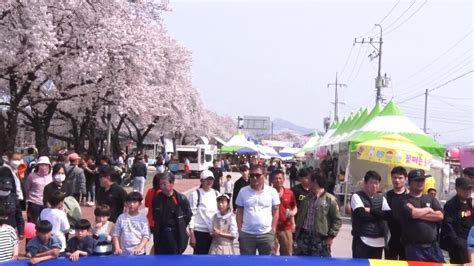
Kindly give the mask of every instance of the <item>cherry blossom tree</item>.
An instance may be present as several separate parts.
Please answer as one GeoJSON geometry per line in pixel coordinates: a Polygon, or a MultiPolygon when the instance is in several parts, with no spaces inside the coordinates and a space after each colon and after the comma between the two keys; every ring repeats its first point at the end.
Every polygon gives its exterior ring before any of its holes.
{"type": "Polygon", "coordinates": [[[204,110],[199,94],[191,83],[191,53],[167,34],[162,17],[162,12],[168,10],[167,3],[154,0],[126,1],[119,0],[85,1],[59,0],[55,1],[41,0],[30,1],[22,0],[7,0],[0,2],[0,35],[4,41],[0,43],[0,90],[2,110],[0,117],[0,152],[13,149],[20,116],[35,133],[36,146],[41,154],[48,154],[48,136],[71,143],[81,152],[85,149],[85,141],[89,140],[89,152],[96,153],[98,149],[97,139],[104,135],[108,117],[103,110],[106,104],[111,109],[112,139],[117,153],[120,147],[120,136],[126,136],[136,142],[139,148],[143,147],[144,139],[155,130],[159,135],[170,134],[177,136],[180,142],[188,136],[197,135],[217,135],[225,137],[231,130],[231,120],[204,110]]]}

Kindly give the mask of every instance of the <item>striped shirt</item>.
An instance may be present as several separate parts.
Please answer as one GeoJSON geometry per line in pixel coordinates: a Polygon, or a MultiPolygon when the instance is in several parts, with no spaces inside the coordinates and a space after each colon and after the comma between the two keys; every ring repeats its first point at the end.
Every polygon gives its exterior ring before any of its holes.
{"type": "Polygon", "coordinates": [[[0,262],[7,261],[12,259],[13,255],[14,248],[18,245],[16,232],[14,228],[9,225],[4,225],[0,226],[0,262]]]}

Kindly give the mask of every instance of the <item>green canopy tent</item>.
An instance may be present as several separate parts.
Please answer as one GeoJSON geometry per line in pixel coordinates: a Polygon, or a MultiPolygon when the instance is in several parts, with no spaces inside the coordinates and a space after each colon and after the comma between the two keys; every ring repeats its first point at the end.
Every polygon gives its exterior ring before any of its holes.
{"type": "Polygon", "coordinates": [[[426,134],[407,117],[402,113],[397,105],[391,100],[379,114],[359,130],[359,132],[350,139],[350,148],[352,152],[356,150],[356,145],[369,140],[376,139],[384,135],[396,133],[402,135],[415,143],[419,147],[425,150],[436,157],[443,158],[446,151],[445,147],[426,134]]]}
{"type": "Polygon", "coordinates": [[[252,142],[248,141],[244,134],[239,130],[236,133],[221,149],[221,153],[223,154],[230,153],[234,153],[241,149],[246,148],[252,149],[256,151],[258,151],[259,150],[257,146],[252,142]]]}

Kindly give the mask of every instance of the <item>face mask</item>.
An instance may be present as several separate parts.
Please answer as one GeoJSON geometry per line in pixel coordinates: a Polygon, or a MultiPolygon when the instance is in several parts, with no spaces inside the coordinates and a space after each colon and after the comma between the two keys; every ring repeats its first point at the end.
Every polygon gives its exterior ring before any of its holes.
{"type": "Polygon", "coordinates": [[[11,192],[12,191],[8,191],[0,190],[0,197],[4,197],[8,196],[11,192]]]}
{"type": "Polygon", "coordinates": [[[53,177],[54,179],[54,181],[59,182],[64,182],[64,181],[66,177],[66,175],[64,174],[58,174],[53,177]]]}
{"type": "Polygon", "coordinates": [[[19,160],[12,160],[11,162],[10,160],[10,164],[13,168],[17,169],[21,163],[21,161],[19,160]]]}

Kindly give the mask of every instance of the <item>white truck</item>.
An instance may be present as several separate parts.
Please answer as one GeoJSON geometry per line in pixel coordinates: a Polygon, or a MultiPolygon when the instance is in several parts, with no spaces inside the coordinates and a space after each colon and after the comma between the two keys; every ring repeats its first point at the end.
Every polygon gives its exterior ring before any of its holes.
{"type": "Polygon", "coordinates": [[[213,145],[176,145],[176,157],[179,163],[178,166],[178,171],[184,171],[185,160],[188,159],[190,163],[190,171],[195,174],[198,174],[204,170],[206,170],[210,167],[212,167],[213,161],[217,152],[217,147],[213,145]]]}

